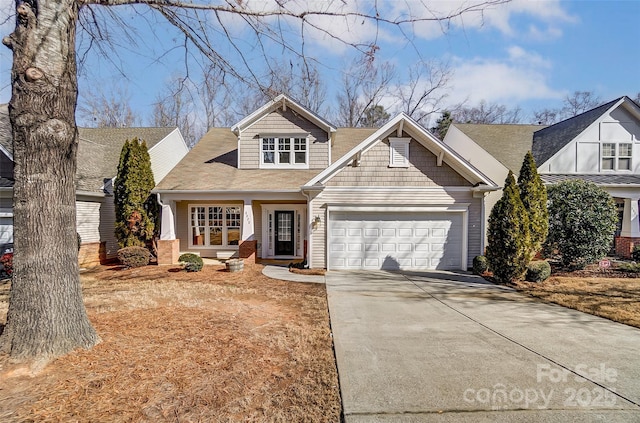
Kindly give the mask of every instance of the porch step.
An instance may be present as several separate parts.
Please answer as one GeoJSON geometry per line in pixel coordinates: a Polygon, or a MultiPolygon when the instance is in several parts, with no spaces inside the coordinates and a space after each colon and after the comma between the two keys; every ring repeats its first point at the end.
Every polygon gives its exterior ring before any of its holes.
{"type": "Polygon", "coordinates": [[[238,251],[217,251],[216,254],[216,258],[224,260],[227,260],[231,258],[238,253],[236,252],[238,251]]]}

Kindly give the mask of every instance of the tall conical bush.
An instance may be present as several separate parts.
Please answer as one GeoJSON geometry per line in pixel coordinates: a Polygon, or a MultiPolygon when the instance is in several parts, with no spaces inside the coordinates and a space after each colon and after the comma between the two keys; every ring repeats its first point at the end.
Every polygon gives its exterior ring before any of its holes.
{"type": "Polygon", "coordinates": [[[530,234],[529,249],[529,260],[535,256],[542,248],[543,244],[547,238],[549,226],[549,216],[547,206],[547,190],[538,173],[536,164],[532,154],[529,150],[524,158],[518,179],[518,184],[520,197],[529,217],[529,230],[530,234]]]}
{"type": "Polygon", "coordinates": [[[486,251],[486,256],[489,263],[489,267],[497,281],[501,283],[507,283],[520,278],[524,275],[529,259],[529,249],[530,239],[528,214],[522,202],[513,173],[510,170],[504,185],[502,198],[496,203],[491,212],[488,224],[488,243],[486,251]]]}

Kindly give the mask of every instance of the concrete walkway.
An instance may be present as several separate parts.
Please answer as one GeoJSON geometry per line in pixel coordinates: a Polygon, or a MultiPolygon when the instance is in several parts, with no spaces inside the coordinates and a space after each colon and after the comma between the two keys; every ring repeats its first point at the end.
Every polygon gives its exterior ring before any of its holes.
{"type": "Polygon", "coordinates": [[[296,282],[319,283],[325,283],[325,276],[319,275],[306,275],[294,273],[289,271],[288,267],[270,265],[266,265],[263,269],[262,273],[266,276],[270,278],[283,280],[288,281],[296,282]]]}
{"type": "Polygon", "coordinates": [[[543,304],[507,288],[492,285],[475,276],[441,272],[418,274],[378,272],[328,272],[326,277],[329,307],[346,422],[568,422],[578,421],[619,422],[640,422],[640,330],[559,306],[543,304]]]}

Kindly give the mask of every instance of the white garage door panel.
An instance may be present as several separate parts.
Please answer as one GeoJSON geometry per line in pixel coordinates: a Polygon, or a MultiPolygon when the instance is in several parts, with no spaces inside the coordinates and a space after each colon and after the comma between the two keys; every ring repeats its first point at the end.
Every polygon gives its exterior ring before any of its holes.
{"type": "Polygon", "coordinates": [[[13,242],[13,219],[9,217],[0,217],[0,244],[10,243],[13,242]]]}
{"type": "Polygon", "coordinates": [[[462,213],[405,213],[335,212],[330,214],[329,269],[398,269],[409,270],[442,269],[462,269],[462,244],[463,234],[462,213]]]}

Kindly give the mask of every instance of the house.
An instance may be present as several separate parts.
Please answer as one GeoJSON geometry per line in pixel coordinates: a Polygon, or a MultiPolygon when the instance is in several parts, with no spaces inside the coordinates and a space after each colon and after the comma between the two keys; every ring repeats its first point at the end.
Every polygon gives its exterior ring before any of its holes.
{"type": "MultiPolygon", "coordinates": [[[[464,158],[493,180],[502,183],[510,170],[518,174],[526,151],[532,151],[542,179],[548,185],[564,180],[577,178],[592,182],[604,188],[617,202],[619,213],[619,224],[615,239],[616,254],[629,258],[634,243],[640,242],[639,200],[640,196],[640,106],[628,97],[624,96],[569,119],[547,127],[534,125],[492,125],[452,124],[444,140],[445,144],[461,153],[464,158]]],[[[488,217],[491,208],[501,196],[501,190],[487,194],[484,215],[488,217]]]]}
{"type": "Polygon", "coordinates": [[[400,114],[379,129],[357,128],[339,128],[284,95],[280,95],[230,128],[216,128],[209,131],[154,189],[162,206],[161,239],[159,243],[159,263],[175,263],[181,252],[193,252],[205,257],[240,257],[250,259],[307,260],[309,267],[335,269],[467,269],[475,255],[483,251],[485,195],[500,188],[454,149],[446,145],[404,113],[400,114]]]}
{"type": "MultiPolygon", "coordinates": [[[[115,229],[115,215],[113,193],[113,181],[116,175],[122,146],[127,139],[131,140],[136,137],[145,141],[149,150],[154,178],[159,182],[177,162],[188,153],[188,148],[178,128],[79,128],[79,140],[77,156],[76,189],[76,219],[77,229],[82,241],[79,255],[80,265],[94,264],[115,257],[118,248],[114,233],[115,229]]],[[[7,105],[0,105],[0,244],[13,242],[13,218],[12,206],[13,188],[13,147],[7,105]]]]}

